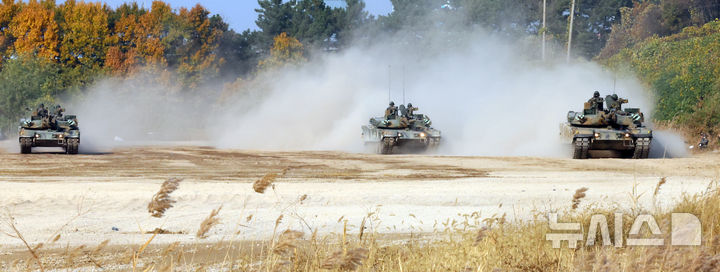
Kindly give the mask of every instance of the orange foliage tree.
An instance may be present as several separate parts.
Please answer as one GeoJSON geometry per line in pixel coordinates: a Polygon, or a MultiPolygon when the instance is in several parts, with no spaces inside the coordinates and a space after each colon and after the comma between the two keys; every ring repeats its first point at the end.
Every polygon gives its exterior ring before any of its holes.
{"type": "Polygon", "coordinates": [[[303,53],[303,44],[296,39],[287,35],[287,34],[283,32],[275,37],[273,45],[271,49],[269,57],[259,62],[258,67],[262,70],[277,67],[281,67],[290,64],[298,64],[305,61],[303,53]]]}
{"type": "Polygon", "coordinates": [[[0,5],[0,54],[6,55],[10,52],[7,52],[11,45],[13,44],[14,40],[12,36],[8,31],[10,24],[12,20],[19,10],[20,6],[13,0],[2,0],[2,3],[0,5]]]}
{"type": "Polygon", "coordinates": [[[60,46],[60,61],[72,65],[77,64],[81,64],[86,67],[100,67],[103,63],[108,49],[107,44],[109,31],[108,26],[108,17],[107,8],[99,3],[93,3],[77,2],[74,0],[67,0],[60,8],[62,14],[63,20],[60,26],[62,34],[62,40],[60,46]]]}
{"type": "Polygon", "coordinates": [[[15,54],[36,54],[40,57],[54,60],[59,56],[58,48],[59,44],[58,25],[55,19],[55,11],[47,8],[36,0],[30,0],[30,2],[21,6],[20,10],[10,22],[7,32],[12,35],[15,39],[13,46],[15,54]]]}
{"type": "Polygon", "coordinates": [[[139,36],[140,27],[139,20],[139,14],[146,12],[138,8],[136,2],[135,4],[122,6],[118,12],[119,17],[114,22],[114,26],[108,39],[109,46],[105,60],[105,67],[109,68],[111,72],[117,75],[132,75],[136,70],[137,65],[141,62],[138,52],[137,43],[139,36]]]}
{"type": "Polygon", "coordinates": [[[190,10],[181,9],[179,16],[185,26],[183,33],[188,43],[178,49],[180,60],[178,71],[182,75],[186,85],[193,87],[202,81],[210,79],[219,74],[219,68],[223,61],[221,58],[218,58],[215,52],[219,45],[220,38],[227,27],[226,25],[213,25],[209,16],[210,12],[198,4],[190,10]]]}
{"type": "Polygon", "coordinates": [[[139,17],[139,25],[137,29],[135,45],[137,46],[138,55],[142,57],[147,65],[163,67],[168,64],[165,56],[165,47],[162,41],[163,37],[167,35],[167,28],[169,21],[171,21],[174,15],[171,8],[168,4],[161,1],[153,1],[151,11],[139,17]]]}

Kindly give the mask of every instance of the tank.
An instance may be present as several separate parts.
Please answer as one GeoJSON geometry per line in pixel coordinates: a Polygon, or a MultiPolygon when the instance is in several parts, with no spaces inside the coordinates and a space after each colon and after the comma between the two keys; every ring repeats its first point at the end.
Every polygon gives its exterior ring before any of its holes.
{"type": "Polygon", "coordinates": [[[67,115],[63,116],[62,113],[50,114],[37,114],[37,110],[29,119],[21,119],[19,129],[19,142],[22,154],[27,154],[31,153],[33,147],[62,147],[66,154],[77,154],[79,149],[80,141],[80,131],[78,125],[78,121],[75,115],[67,115]]]}
{"type": "Polygon", "coordinates": [[[432,127],[432,122],[428,116],[423,114],[405,114],[405,110],[402,105],[400,108],[401,113],[394,116],[375,117],[370,119],[368,125],[362,126],[362,136],[366,145],[374,148],[380,154],[391,154],[395,151],[419,152],[432,151],[438,147],[441,141],[441,131],[437,130],[432,127]]]}
{"type": "Polygon", "coordinates": [[[644,125],[644,115],[639,108],[622,108],[622,104],[628,103],[627,99],[618,98],[617,95],[608,95],[603,101],[608,105],[604,109],[602,99],[598,103],[591,101],[585,103],[582,112],[569,111],[567,115],[567,122],[565,126],[565,133],[572,138],[573,154],[573,159],[585,159],[596,156],[592,153],[603,153],[598,151],[605,151],[606,155],[617,157],[640,159],[648,158],[653,137],[652,131],[644,125]]]}

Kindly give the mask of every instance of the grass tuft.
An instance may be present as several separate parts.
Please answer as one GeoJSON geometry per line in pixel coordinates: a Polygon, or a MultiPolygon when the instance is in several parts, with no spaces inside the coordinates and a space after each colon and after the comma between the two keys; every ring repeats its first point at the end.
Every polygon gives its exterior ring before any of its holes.
{"type": "Polygon", "coordinates": [[[666,182],[666,177],[662,177],[657,184],[653,194],[654,198],[655,197],[658,195],[661,188],[666,182]]]}
{"type": "Polygon", "coordinates": [[[273,249],[274,253],[282,256],[286,256],[292,253],[294,249],[298,248],[300,242],[304,235],[304,233],[299,231],[290,230],[286,230],[279,236],[277,241],[273,249]]]}
{"type": "Polygon", "coordinates": [[[582,199],[586,196],[585,192],[588,191],[588,188],[584,187],[581,188],[576,190],[575,194],[573,195],[572,204],[572,208],[573,210],[577,209],[582,199]]]}
{"type": "Polygon", "coordinates": [[[222,209],[222,205],[216,209],[212,210],[209,216],[205,219],[204,219],[199,228],[196,234],[197,239],[198,238],[203,239],[207,237],[207,234],[210,230],[212,228],[216,225],[219,224],[220,220],[218,217],[218,215],[221,209],[222,209]]]}
{"type": "Polygon", "coordinates": [[[277,174],[273,173],[268,173],[260,179],[255,181],[253,184],[253,190],[258,193],[264,193],[268,186],[269,187],[275,181],[278,176],[277,174]]]}
{"type": "Polygon", "coordinates": [[[365,248],[356,248],[343,253],[343,250],[336,251],[329,257],[324,261],[321,267],[324,269],[338,269],[348,271],[356,270],[368,258],[369,250],[365,248]]]}
{"type": "Polygon", "coordinates": [[[178,187],[182,179],[176,178],[171,178],[162,183],[160,190],[155,194],[154,194],[147,208],[151,216],[159,218],[162,217],[167,210],[173,207],[173,205],[176,201],[170,198],[170,194],[175,191],[178,187]]]}

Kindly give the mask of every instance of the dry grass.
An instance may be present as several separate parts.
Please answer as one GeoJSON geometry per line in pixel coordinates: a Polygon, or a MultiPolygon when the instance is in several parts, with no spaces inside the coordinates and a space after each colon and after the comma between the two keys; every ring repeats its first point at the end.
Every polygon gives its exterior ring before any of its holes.
{"type": "Polygon", "coordinates": [[[212,210],[209,216],[203,220],[196,234],[196,237],[202,239],[206,238],[208,233],[215,225],[219,224],[220,220],[218,216],[219,213],[222,208],[222,205],[216,209],[212,210]]]}
{"type": "Polygon", "coordinates": [[[654,197],[656,197],[659,193],[662,186],[663,185],[667,182],[667,178],[666,177],[662,177],[657,184],[653,194],[654,197]]]}
{"type": "Polygon", "coordinates": [[[285,256],[291,253],[294,249],[298,248],[300,242],[304,235],[304,232],[290,230],[286,230],[279,236],[278,240],[274,246],[273,252],[276,254],[285,256]]]}
{"type": "Polygon", "coordinates": [[[324,261],[321,267],[324,269],[337,269],[346,271],[351,270],[356,270],[367,258],[370,250],[363,248],[358,248],[343,252],[342,250],[334,252],[333,254],[324,261]]]}
{"type": "MultiPolygon", "coordinates": [[[[696,247],[677,247],[668,245],[656,247],[604,247],[601,242],[589,247],[580,242],[578,249],[570,249],[564,244],[560,249],[554,249],[544,235],[550,232],[544,213],[538,213],[534,219],[522,221],[508,221],[504,214],[484,218],[478,213],[463,215],[461,221],[449,221],[427,233],[415,234],[403,238],[393,237],[387,239],[377,231],[381,220],[373,211],[355,226],[342,216],[337,222],[343,226],[342,234],[319,235],[314,230],[311,236],[301,231],[287,229],[267,241],[196,243],[183,244],[175,243],[150,249],[153,238],[162,233],[162,229],[154,231],[152,237],[138,249],[132,249],[124,256],[108,248],[107,240],[94,248],[85,246],[68,247],[58,255],[48,254],[42,243],[34,244],[26,242],[27,254],[10,264],[0,264],[0,269],[13,271],[42,270],[178,271],[363,271],[720,271],[720,204],[720,194],[715,183],[704,193],[684,196],[676,205],[663,212],[653,213],[663,231],[665,240],[669,242],[669,221],[672,212],[695,214],[700,219],[703,229],[703,245],[696,247]],[[356,231],[358,235],[348,235],[348,231],[356,231]]],[[[574,193],[571,206],[559,212],[561,222],[580,222],[585,230],[589,229],[591,214],[605,214],[609,225],[613,226],[613,212],[625,212],[623,234],[628,232],[634,215],[648,211],[601,209],[591,204],[582,209],[578,207],[588,188],[580,188],[574,193]]],[[[219,222],[220,205],[203,221],[196,235],[202,239],[219,222]]],[[[274,234],[282,224],[284,216],[280,215],[275,221],[274,234]]],[[[654,190],[656,196],[666,180],[661,178],[654,190]]],[[[62,241],[61,236],[55,235],[48,243],[62,241]]],[[[12,234],[16,237],[23,237],[16,227],[12,234]]],[[[240,221],[252,222],[251,214],[240,221]]]]}
{"type": "Polygon", "coordinates": [[[572,205],[572,210],[577,209],[582,199],[586,196],[585,192],[588,191],[588,188],[584,187],[583,188],[577,189],[574,195],[573,194],[572,205]]]}
{"type": "MultiPolygon", "coordinates": [[[[467,215],[464,222],[453,222],[423,235],[414,235],[409,238],[387,240],[372,227],[378,218],[369,216],[365,223],[358,222],[362,229],[370,229],[364,235],[350,236],[345,231],[340,235],[319,236],[315,233],[307,239],[304,232],[286,229],[274,239],[263,242],[254,242],[250,245],[236,244],[231,247],[221,242],[201,245],[175,243],[152,250],[146,250],[152,239],[133,254],[131,267],[137,267],[136,271],[191,271],[202,270],[225,271],[464,271],[718,271],[720,267],[720,226],[720,193],[714,188],[702,194],[685,196],[677,205],[666,212],[653,214],[661,226],[666,227],[671,212],[687,212],[697,215],[703,224],[704,244],[699,247],[602,247],[599,242],[594,246],[586,246],[581,243],[578,249],[561,248],[555,250],[544,237],[549,231],[544,215],[539,214],[533,221],[507,221],[500,215],[485,219],[478,214],[467,215]],[[203,256],[196,252],[202,248],[206,250],[203,256]]],[[[73,268],[119,270],[128,270],[128,259],[102,253],[104,246],[102,242],[96,249],[89,249],[84,246],[68,249],[66,266],[48,261],[48,256],[38,256],[49,269],[73,268]]],[[[584,229],[588,228],[590,215],[600,213],[611,215],[615,210],[573,210],[569,207],[560,220],[564,222],[581,222],[584,229]]],[[[24,262],[35,263],[31,259],[13,264],[17,271],[32,270],[24,262]]],[[[217,222],[219,207],[204,221],[217,222]]],[[[625,222],[625,232],[629,231],[630,217],[625,222]]],[[[340,220],[346,229],[351,229],[346,220],[340,220]]],[[[276,227],[282,223],[282,217],[277,217],[276,227]]]]}
{"type": "Polygon", "coordinates": [[[14,238],[19,239],[27,249],[33,259],[37,263],[39,271],[44,271],[43,263],[40,259],[38,252],[43,246],[43,243],[39,243],[33,248],[28,241],[21,232],[18,228],[16,224],[15,219],[11,213],[8,210],[5,218],[2,219],[4,225],[12,231],[8,232],[3,231],[5,235],[14,238]]]}
{"type": "Polygon", "coordinates": [[[184,234],[184,232],[180,231],[171,231],[161,228],[156,228],[154,229],[155,230],[143,232],[146,234],[184,234]]]}
{"type": "Polygon", "coordinates": [[[173,207],[175,200],[171,199],[170,194],[175,191],[178,187],[182,179],[176,178],[170,178],[163,182],[160,189],[152,198],[148,205],[148,212],[154,217],[162,217],[167,210],[173,207]]]}
{"type": "Polygon", "coordinates": [[[253,190],[258,193],[264,193],[267,188],[275,181],[278,176],[277,174],[273,173],[268,173],[260,179],[255,181],[253,184],[253,190]]]}

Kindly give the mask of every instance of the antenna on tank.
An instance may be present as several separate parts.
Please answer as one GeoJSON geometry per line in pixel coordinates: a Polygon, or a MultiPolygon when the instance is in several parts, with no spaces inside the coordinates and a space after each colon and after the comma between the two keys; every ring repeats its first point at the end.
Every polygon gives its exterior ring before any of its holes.
{"type": "Polygon", "coordinates": [[[391,65],[388,65],[388,104],[391,100],[391,65]]]}
{"type": "Polygon", "coordinates": [[[403,86],[402,84],[403,92],[403,104],[405,104],[405,67],[403,64],[403,76],[402,80],[403,80],[402,82],[403,86]]]}
{"type": "Polygon", "coordinates": [[[616,83],[617,79],[616,75],[613,75],[613,93],[616,93],[616,83]]]}

